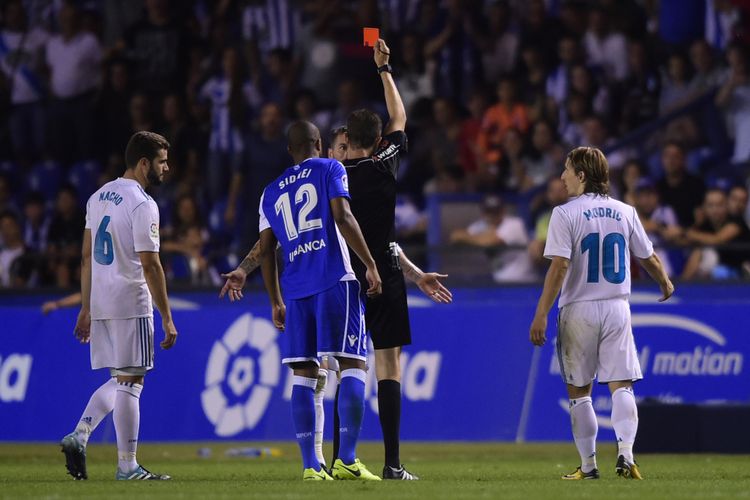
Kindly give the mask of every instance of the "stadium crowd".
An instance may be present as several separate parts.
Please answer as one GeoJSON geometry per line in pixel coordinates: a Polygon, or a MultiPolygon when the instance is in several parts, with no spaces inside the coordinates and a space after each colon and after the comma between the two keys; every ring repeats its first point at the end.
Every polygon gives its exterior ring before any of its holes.
{"type": "Polygon", "coordinates": [[[385,114],[382,92],[372,64],[372,48],[362,46],[361,26],[377,26],[393,50],[394,76],[407,108],[410,151],[401,170],[397,228],[402,239],[425,242],[424,200],[435,193],[484,193],[483,220],[453,234],[445,243],[486,247],[529,246],[527,254],[503,259],[512,270],[519,270],[519,258],[528,260],[529,273],[494,271],[496,281],[525,281],[543,270],[542,248],[551,207],[564,201],[557,182],[568,149],[586,144],[607,150],[613,177],[611,193],[634,205],[673,275],[685,278],[737,278],[750,275],[749,249],[730,245],[750,242],[747,181],[750,156],[750,61],[747,48],[750,2],[737,0],[101,0],[5,0],[0,16],[0,287],[76,286],[86,198],[100,185],[124,172],[123,150],[132,132],[158,131],[171,141],[169,181],[152,193],[160,206],[165,265],[171,282],[213,285],[257,237],[257,203],[264,186],[292,163],[286,149],[285,125],[293,119],[309,119],[325,133],[344,124],[350,111],[364,106],[385,114]],[[677,110],[678,118],[665,120],[647,154],[621,138],[677,110]],[[709,103],[701,115],[679,112],[697,101],[709,103]],[[720,246],[716,252],[695,245],[720,246]]]}

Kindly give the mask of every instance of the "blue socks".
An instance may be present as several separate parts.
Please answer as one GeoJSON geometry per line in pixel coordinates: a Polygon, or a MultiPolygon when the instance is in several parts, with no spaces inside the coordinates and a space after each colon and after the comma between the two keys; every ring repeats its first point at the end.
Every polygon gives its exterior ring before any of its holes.
{"type": "Polygon", "coordinates": [[[362,424],[365,406],[364,401],[366,371],[359,369],[348,369],[341,372],[340,392],[338,402],[338,410],[340,422],[340,445],[338,457],[345,465],[354,463],[356,456],[356,446],[362,424]]]}
{"type": "Polygon", "coordinates": [[[302,457],[304,469],[312,468],[318,472],[321,468],[316,456],[314,439],[315,423],[314,390],[317,383],[317,378],[308,378],[294,375],[293,380],[293,386],[291,398],[293,420],[296,436],[300,449],[302,457]]]}

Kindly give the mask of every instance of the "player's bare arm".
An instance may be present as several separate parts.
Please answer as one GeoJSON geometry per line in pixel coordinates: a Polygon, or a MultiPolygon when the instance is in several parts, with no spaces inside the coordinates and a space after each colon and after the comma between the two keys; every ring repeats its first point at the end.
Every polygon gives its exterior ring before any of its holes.
{"type": "Polygon", "coordinates": [[[262,231],[257,246],[259,246],[259,256],[264,283],[272,306],[272,317],[274,324],[278,329],[283,331],[285,327],[285,315],[286,309],[281,295],[275,251],[278,242],[272,230],[269,228],[262,231]]]}
{"type": "Polygon", "coordinates": [[[91,322],[90,311],[91,283],[91,256],[92,248],[91,233],[90,229],[84,229],[81,264],[81,296],[82,306],[78,316],[74,332],[75,335],[81,343],[88,343],[90,339],[90,326],[91,322]]]}
{"type": "Polygon", "coordinates": [[[449,275],[431,272],[425,273],[409,259],[399,246],[399,261],[401,265],[403,275],[418,286],[423,293],[437,303],[442,303],[446,304],[452,302],[452,293],[439,280],[439,278],[447,278],[449,275]]]}
{"type": "Polygon", "coordinates": [[[344,238],[347,244],[355,253],[367,268],[366,277],[370,286],[366,293],[370,298],[382,294],[382,281],[380,277],[374,260],[366,244],[359,225],[351,212],[349,203],[346,198],[340,197],[331,200],[330,203],[336,225],[344,238]]]}
{"type": "Polygon", "coordinates": [[[165,338],[159,345],[164,349],[169,349],[174,346],[178,333],[174,324],[167,294],[165,275],[160,261],[158,252],[140,252],[138,253],[143,269],[143,273],[154,302],[162,317],[162,325],[164,332],[165,338]]]}
{"type": "Polygon", "coordinates": [[[543,290],[538,302],[534,318],[530,328],[530,339],[532,343],[537,346],[541,346],[545,344],[546,340],[547,318],[550,310],[556,298],[560,292],[566,274],[570,263],[569,259],[562,257],[557,256],[553,257],[545,278],[543,290]]]}
{"type": "Polygon", "coordinates": [[[642,265],[653,279],[658,283],[662,293],[662,297],[659,299],[659,303],[665,301],[671,297],[675,290],[674,286],[669,278],[659,257],[655,252],[648,259],[639,259],[642,265]]]}
{"type": "Polygon", "coordinates": [[[245,284],[247,276],[260,266],[260,243],[258,240],[236,269],[228,273],[220,275],[227,280],[226,281],[220,292],[219,298],[222,299],[227,293],[231,302],[239,300],[243,297],[242,289],[245,284]]]}
{"type": "MultiPolygon", "coordinates": [[[[386,135],[395,131],[401,131],[405,130],[407,118],[405,108],[402,100],[392,76],[389,71],[381,71],[380,75],[383,85],[387,110],[389,115],[389,121],[384,129],[386,135]]],[[[374,47],[374,60],[377,67],[380,68],[389,64],[390,50],[383,39],[378,39],[374,47]]]]}

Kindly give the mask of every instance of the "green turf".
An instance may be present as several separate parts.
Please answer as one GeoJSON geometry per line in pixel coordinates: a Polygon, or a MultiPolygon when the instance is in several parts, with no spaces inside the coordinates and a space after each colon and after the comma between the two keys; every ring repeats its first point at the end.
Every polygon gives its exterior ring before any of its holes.
{"type": "MultiPolygon", "coordinates": [[[[259,445],[255,444],[143,444],[139,449],[139,461],[152,470],[172,474],[172,482],[117,482],[113,480],[116,455],[113,445],[93,445],[88,449],[90,480],[77,482],[65,474],[64,459],[57,446],[50,444],[4,444],[0,445],[0,498],[120,498],[134,500],[149,498],[200,498],[204,500],[223,498],[317,498],[323,500],[335,498],[399,498],[432,499],[440,498],[565,499],[683,499],[750,498],[750,457],[721,455],[641,455],[637,457],[646,481],[623,480],[614,475],[614,446],[600,451],[599,462],[602,478],[598,481],[562,482],[558,476],[575,469],[577,456],[572,444],[475,444],[471,443],[437,444],[404,443],[401,457],[412,471],[422,476],[422,481],[411,483],[393,481],[378,483],[302,483],[297,448],[291,443],[273,444],[284,452],[281,458],[263,458],[225,457],[224,452],[228,447],[259,445]],[[201,447],[212,448],[211,458],[198,458],[197,451],[201,447]]],[[[375,472],[380,473],[381,444],[365,443],[360,446],[360,458],[375,472]]]]}

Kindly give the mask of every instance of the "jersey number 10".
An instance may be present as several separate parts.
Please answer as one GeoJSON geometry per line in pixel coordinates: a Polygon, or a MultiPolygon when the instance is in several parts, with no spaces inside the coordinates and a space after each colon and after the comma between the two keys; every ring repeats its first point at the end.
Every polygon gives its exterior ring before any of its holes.
{"type": "Polygon", "coordinates": [[[298,238],[299,233],[312,230],[317,229],[322,227],[322,219],[308,219],[308,217],[318,204],[318,196],[317,191],[314,185],[309,182],[300,186],[295,195],[295,205],[303,204],[298,213],[296,227],[293,215],[289,192],[283,193],[277,200],[274,206],[276,215],[282,214],[283,220],[287,236],[290,241],[298,238]]]}
{"type": "MultiPolygon", "coordinates": [[[[625,279],[627,271],[625,265],[625,240],[623,235],[619,233],[610,233],[605,236],[601,245],[603,256],[601,263],[602,275],[606,281],[615,284],[621,284],[625,279]],[[617,260],[615,260],[615,254],[617,251],[617,260]],[[614,269],[617,263],[617,270],[614,269]]],[[[599,283],[600,268],[600,233],[590,233],[581,241],[581,254],[589,252],[587,283],[599,283]]]]}
{"type": "Polygon", "coordinates": [[[113,242],[111,233],[107,232],[107,228],[110,222],[110,216],[104,216],[96,233],[94,245],[94,258],[97,263],[101,265],[111,265],[114,260],[114,253],[113,242]]]}

